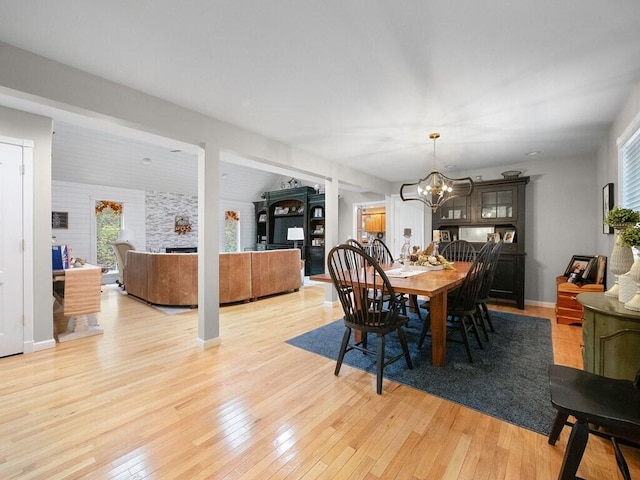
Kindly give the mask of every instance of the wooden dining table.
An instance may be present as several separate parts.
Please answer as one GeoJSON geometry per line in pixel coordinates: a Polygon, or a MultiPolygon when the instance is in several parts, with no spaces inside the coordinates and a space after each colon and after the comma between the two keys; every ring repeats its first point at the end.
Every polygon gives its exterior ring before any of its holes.
{"type": "MultiPolygon", "coordinates": [[[[430,297],[429,307],[431,327],[432,352],[431,353],[433,366],[444,366],[446,362],[446,330],[447,308],[447,294],[461,285],[471,265],[471,262],[457,262],[453,264],[453,269],[419,271],[418,275],[414,272],[408,276],[400,276],[401,264],[383,265],[385,271],[391,270],[389,280],[396,293],[430,297]]],[[[327,283],[332,283],[329,273],[310,276],[310,280],[327,283]]]]}

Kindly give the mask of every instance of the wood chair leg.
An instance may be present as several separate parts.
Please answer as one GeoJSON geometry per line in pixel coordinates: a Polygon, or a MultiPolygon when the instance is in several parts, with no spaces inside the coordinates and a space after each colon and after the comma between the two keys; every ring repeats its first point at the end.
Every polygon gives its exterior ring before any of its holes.
{"type": "MultiPolygon", "coordinates": [[[[468,317],[471,323],[470,328],[471,328],[473,332],[479,347],[479,348],[483,349],[484,348],[482,342],[480,338],[479,329],[474,314],[469,314],[468,317]]],[[[464,322],[465,324],[465,328],[466,326],[466,322],[464,322]]]]}
{"type": "Polygon", "coordinates": [[[408,369],[413,369],[413,365],[412,360],[410,356],[406,335],[403,328],[401,326],[397,331],[398,336],[406,361],[408,369]]]}
{"type": "Polygon", "coordinates": [[[616,438],[612,437],[611,440],[615,454],[617,464],[624,479],[625,480],[631,480],[631,478],[627,463],[623,455],[616,438]]]}
{"type": "Polygon", "coordinates": [[[485,322],[482,310],[479,304],[477,304],[476,307],[476,311],[477,323],[482,330],[484,335],[485,341],[489,342],[489,338],[488,333],[485,322]]]}
{"type": "Polygon", "coordinates": [[[466,325],[464,321],[464,316],[459,318],[460,325],[460,329],[463,341],[469,360],[470,363],[473,363],[473,358],[470,346],[467,330],[466,325]]]}
{"type": "Polygon", "coordinates": [[[486,321],[489,327],[489,330],[493,333],[495,333],[495,329],[493,325],[489,311],[487,306],[486,303],[481,303],[481,307],[483,312],[483,317],[486,321]]]}
{"type": "Polygon", "coordinates": [[[430,315],[428,312],[423,322],[423,325],[418,344],[418,348],[421,349],[423,345],[425,339],[430,326],[430,315]]]}
{"type": "Polygon", "coordinates": [[[555,445],[556,442],[562,430],[565,425],[568,418],[568,414],[561,410],[558,410],[550,433],[548,439],[548,444],[555,445]]]}
{"type": "Polygon", "coordinates": [[[351,333],[351,329],[349,327],[345,327],[345,331],[343,335],[342,343],[340,349],[334,374],[337,376],[338,375],[342,365],[345,353],[346,353],[347,347],[351,333]]]}
{"type": "Polygon", "coordinates": [[[384,365],[385,341],[385,335],[378,335],[377,350],[377,387],[376,385],[377,394],[382,394],[383,373],[384,365]]]}
{"type": "Polygon", "coordinates": [[[412,305],[417,315],[419,320],[422,321],[422,317],[419,304],[418,303],[417,295],[410,295],[409,298],[412,305]]]}
{"type": "Polygon", "coordinates": [[[579,466],[588,441],[589,429],[587,422],[577,420],[572,429],[567,445],[562,465],[558,479],[561,480],[575,480],[577,471],[579,466]]]}

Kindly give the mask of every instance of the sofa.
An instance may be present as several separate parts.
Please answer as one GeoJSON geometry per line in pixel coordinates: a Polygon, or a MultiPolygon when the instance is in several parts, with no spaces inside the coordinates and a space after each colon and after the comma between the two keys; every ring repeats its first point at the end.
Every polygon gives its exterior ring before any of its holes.
{"type": "Polygon", "coordinates": [[[127,293],[148,302],[153,304],[175,306],[197,306],[198,300],[198,261],[197,254],[179,253],[152,253],[133,250],[128,250],[126,254],[126,268],[124,274],[124,282],[127,293]]]}
{"type": "MultiPolygon", "coordinates": [[[[229,253],[220,253],[219,262],[219,304],[251,301],[270,295],[299,290],[302,284],[300,272],[301,268],[300,249],[283,249],[262,251],[229,253]]],[[[153,253],[131,250],[126,252],[127,257],[124,281],[128,294],[153,304],[176,306],[197,306],[198,273],[197,264],[197,253],[153,253]]]]}

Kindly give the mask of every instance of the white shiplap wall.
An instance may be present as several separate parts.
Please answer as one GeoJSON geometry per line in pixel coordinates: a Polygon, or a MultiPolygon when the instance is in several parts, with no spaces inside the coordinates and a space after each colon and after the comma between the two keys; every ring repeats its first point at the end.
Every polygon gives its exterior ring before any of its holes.
{"type": "Polygon", "coordinates": [[[96,263],[96,251],[93,239],[95,235],[95,201],[100,200],[109,200],[124,203],[124,209],[123,224],[127,230],[133,230],[136,236],[134,243],[138,249],[144,249],[146,244],[145,231],[145,191],[106,186],[66,182],[54,180],[52,184],[52,211],[68,212],[69,229],[52,229],[52,235],[56,235],[56,244],[65,244],[70,247],[72,255],[86,259],[91,263],[96,263]]]}
{"type": "MultiPolygon", "coordinates": [[[[96,200],[109,200],[124,203],[124,224],[127,230],[133,230],[136,238],[133,242],[138,250],[163,250],[167,246],[197,246],[197,198],[182,194],[150,192],[106,186],[83,184],[70,182],[52,181],[52,211],[68,212],[69,229],[53,229],[57,244],[65,244],[71,248],[73,256],[87,259],[91,263],[97,262],[94,242],[95,234],[95,224],[94,209],[96,200]],[[189,212],[194,225],[193,232],[187,235],[178,235],[173,232],[173,223],[175,215],[189,212]],[[163,239],[148,239],[152,243],[148,246],[147,233],[156,231],[146,222],[156,220],[158,214],[165,220],[166,226],[163,239]],[[160,195],[163,201],[156,201],[160,195]],[[177,204],[182,206],[178,209],[174,208],[177,204]]],[[[231,210],[240,212],[241,250],[255,247],[255,212],[253,203],[221,200],[220,229],[219,245],[220,251],[224,250],[223,224],[224,220],[224,211],[231,210]]]]}

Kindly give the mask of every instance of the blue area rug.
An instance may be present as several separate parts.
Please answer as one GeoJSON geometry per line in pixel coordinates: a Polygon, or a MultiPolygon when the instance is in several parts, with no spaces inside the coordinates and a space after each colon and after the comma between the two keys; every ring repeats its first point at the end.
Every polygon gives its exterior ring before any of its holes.
{"type": "MultiPolygon", "coordinates": [[[[478,347],[475,338],[470,339],[475,363],[469,363],[463,345],[447,341],[447,365],[441,368],[433,367],[431,361],[430,337],[419,351],[417,346],[422,324],[413,313],[406,331],[414,367],[413,371],[408,369],[403,359],[385,367],[384,377],[457,403],[519,426],[548,436],[555,416],[555,411],[550,402],[547,368],[553,361],[550,322],[546,319],[519,315],[503,312],[491,312],[495,333],[490,333],[490,342],[484,342],[484,350],[478,347]]],[[[289,344],[336,360],[345,326],[340,320],[289,340],[289,344]]],[[[345,356],[344,363],[375,374],[375,358],[352,349],[345,356]]],[[[396,333],[387,336],[387,357],[401,352],[396,333]]],[[[376,337],[369,335],[369,344],[375,348],[376,337]]]]}

